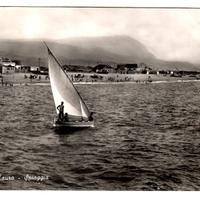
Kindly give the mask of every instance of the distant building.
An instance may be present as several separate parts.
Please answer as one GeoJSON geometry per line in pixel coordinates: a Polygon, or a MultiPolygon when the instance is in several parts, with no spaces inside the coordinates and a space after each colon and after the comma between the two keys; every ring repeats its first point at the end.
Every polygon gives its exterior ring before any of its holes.
{"type": "Polygon", "coordinates": [[[25,65],[16,65],[15,67],[17,72],[28,73],[30,72],[30,68],[32,67],[25,65]]]}
{"type": "Polygon", "coordinates": [[[39,70],[40,74],[47,75],[48,75],[48,69],[49,68],[40,66],[39,70]]]}
{"type": "Polygon", "coordinates": [[[77,65],[73,65],[69,64],[71,65],[63,65],[63,69],[67,72],[86,72],[87,73],[92,72],[92,67],[90,66],[77,65]]]}
{"type": "Polygon", "coordinates": [[[30,72],[39,72],[40,71],[40,67],[38,66],[31,66],[30,68],[30,72]]]}
{"type": "Polygon", "coordinates": [[[135,63],[131,64],[118,64],[116,68],[116,73],[125,74],[130,74],[135,73],[135,72],[138,67],[139,66],[135,63]]]}
{"type": "Polygon", "coordinates": [[[114,73],[114,71],[115,71],[111,65],[105,64],[100,64],[96,65],[93,69],[94,72],[99,73],[106,74],[110,73],[114,73]]]}
{"type": "Polygon", "coordinates": [[[8,58],[4,57],[0,57],[0,73],[5,74],[10,73],[14,73],[15,71],[15,64],[16,66],[15,62],[13,62],[8,58]]]}
{"type": "Polygon", "coordinates": [[[12,61],[8,58],[4,57],[1,57],[0,60],[0,64],[4,65],[5,66],[10,66],[15,67],[16,63],[12,61]]]}
{"type": "Polygon", "coordinates": [[[9,66],[5,66],[1,64],[0,65],[0,73],[5,74],[6,74],[10,73],[8,74],[13,73],[15,72],[15,67],[10,65],[9,66]]]}
{"type": "Polygon", "coordinates": [[[139,73],[146,74],[150,74],[152,72],[152,68],[148,66],[148,65],[144,63],[140,63],[136,71],[139,73]]]}

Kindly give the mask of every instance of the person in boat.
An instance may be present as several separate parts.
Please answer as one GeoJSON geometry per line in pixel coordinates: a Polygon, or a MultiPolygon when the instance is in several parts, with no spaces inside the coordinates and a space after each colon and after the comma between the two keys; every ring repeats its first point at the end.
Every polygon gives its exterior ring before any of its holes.
{"type": "Polygon", "coordinates": [[[68,113],[65,113],[64,116],[64,120],[65,122],[69,121],[68,113]]]}
{"type": "Polygon", "coordinates": [[[59,120],[61,120],[62,121],[64,117],[64,102],[61,102],[61,104],[57,106],[57,108],[59,111],[59,120]]]}
{"type": "Polygon", "coordinates": [[[89,121],[93,121],[93,112],[91,112],[89,118],[88,117],[89,121]]]}

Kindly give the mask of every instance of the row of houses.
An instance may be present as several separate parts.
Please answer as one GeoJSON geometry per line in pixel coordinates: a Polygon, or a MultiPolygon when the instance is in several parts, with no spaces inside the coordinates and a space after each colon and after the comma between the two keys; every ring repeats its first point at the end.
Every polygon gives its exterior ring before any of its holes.
{"type": "MultiPolygon", "coordinates": [[[[196,71],[173,70],[156,70],[144,63],[136,63],[118,64],[114,63],[106,64],[100,63],[92,66],[70,65],[64,65],[63,68],[67,71],[73,72],[92,73],[106,74],[110,73],[127,74],[133,74],[137,73],[148,74],[160,74],[165,75],[169,74],[172,76],[194,75],[200,74],[200,72],[196,71]]],[[[12,60],[8,58],[4,57],[0,57],[0,73],[4,74],[11,73],[20,72],[27,73],[42,74],[47,75],[48,73],[48,68],[46,67],[40,66],[36,66],[22,65],[20,60],[12,60]]]]}
{"type": "Polygon", "coordinates": [[[36,74],[42,74],[47,75],[48,73],[48,68],[41,66],[33,66],[23,65],[19,65],[21,66],[16,66],[15,71],[15,72],[30,73],[30,72],[36,74]]]}
{"type": "Polygon", "coordinates": [[[172,70],[174,69],[169,70],[169,69],[164,70],[160,69],[153,69],[156,67],[150,66],[146,65],[148,64],[143,63],[135,64],[137,63],[134,63],[130,64],[114,64],[116,65],[100,64],[96,65],[92,70],[92,72],[100,73],[105,74],[111,73],[128,74],[133,74],[137,73],[146,74],[155,74],[159,75],[159,74],[163,75],[178,76],[180,77],[186,75],[199,75],[200,73],[200,71],[184,70],[180,69],[172,70]]]}
{"type": "Polygon", "coordinates": [[[16,63],[12,61],[8,58],[6,58],[2,57],[1,59],[0,57],[0,73],[11,73],[15,72],[15,69],[16,63]]]}
{"type": "Polygon", "coordinates": [[[150,71],[152,71],[152,69],[145,64],[143,63],[138,64],[134,63],[131,63],[127,64],[116,64],[112,65],[104,64],[100,64],[96,65],[93,69],[93,72],[100,73],[112,73],[127,74],[142,73],[146,73],[150,71]]]}
{"type": "Polygon", "coordinates": [[[40,66],[35,66],[21,65],[21,62],[18,60],[12,60],[8,58],[4,57],[0,57],[0,73],[3,74],[13,73],[18,72],[29,73],[29,72],[37,74],[48,74],[48,68],[40,66]]]}
{"type": "Polygon", "coordinates": [[[139,65],[135,63],[127,64],[116,64],[114,63],[110,64],[106,64],[100,63],[92,66],[88,66],[70,65],[65,65],[63,66],[66,71],[73,72],[85,72],[90,73],[90,72],[94,73],[105,74],[112,73],[129,74],[137,72],[143,72],[150,71],[151,69],[143,63],[139,64],[139,65]]]}

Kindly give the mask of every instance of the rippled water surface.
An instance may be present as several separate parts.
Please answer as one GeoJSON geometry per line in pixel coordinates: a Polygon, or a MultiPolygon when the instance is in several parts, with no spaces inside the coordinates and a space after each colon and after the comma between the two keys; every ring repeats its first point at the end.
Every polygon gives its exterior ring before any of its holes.
{"type": "Polygon", "coordinates": [[[46,189],[85,190],[200,190],[200,82],[186,83],[133,84],[80,85],[76,86],[85,100],[90,110],[94,111],[95,129],[90,129],[60,132],[56,132],[52,127],[52,123],[55,110],[50,86],[40,85],[5,87],[0,87],[0,153],[0,189],[46,189]],[[40,181],[29,181],[22,179],[27,175],[48,176],[48,180],[40,181]],[[2,177],[14,176],[14,180],[4,181],[2,177]]]}

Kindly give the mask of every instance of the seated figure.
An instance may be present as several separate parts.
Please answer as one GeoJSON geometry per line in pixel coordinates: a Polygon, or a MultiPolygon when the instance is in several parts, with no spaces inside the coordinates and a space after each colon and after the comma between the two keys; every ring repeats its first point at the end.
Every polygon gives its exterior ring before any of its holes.
{"type": "Polygon", "coordinates": [[[69,121],[68,113],[65,113],[64,117],[64,121],[69,121]]]}

